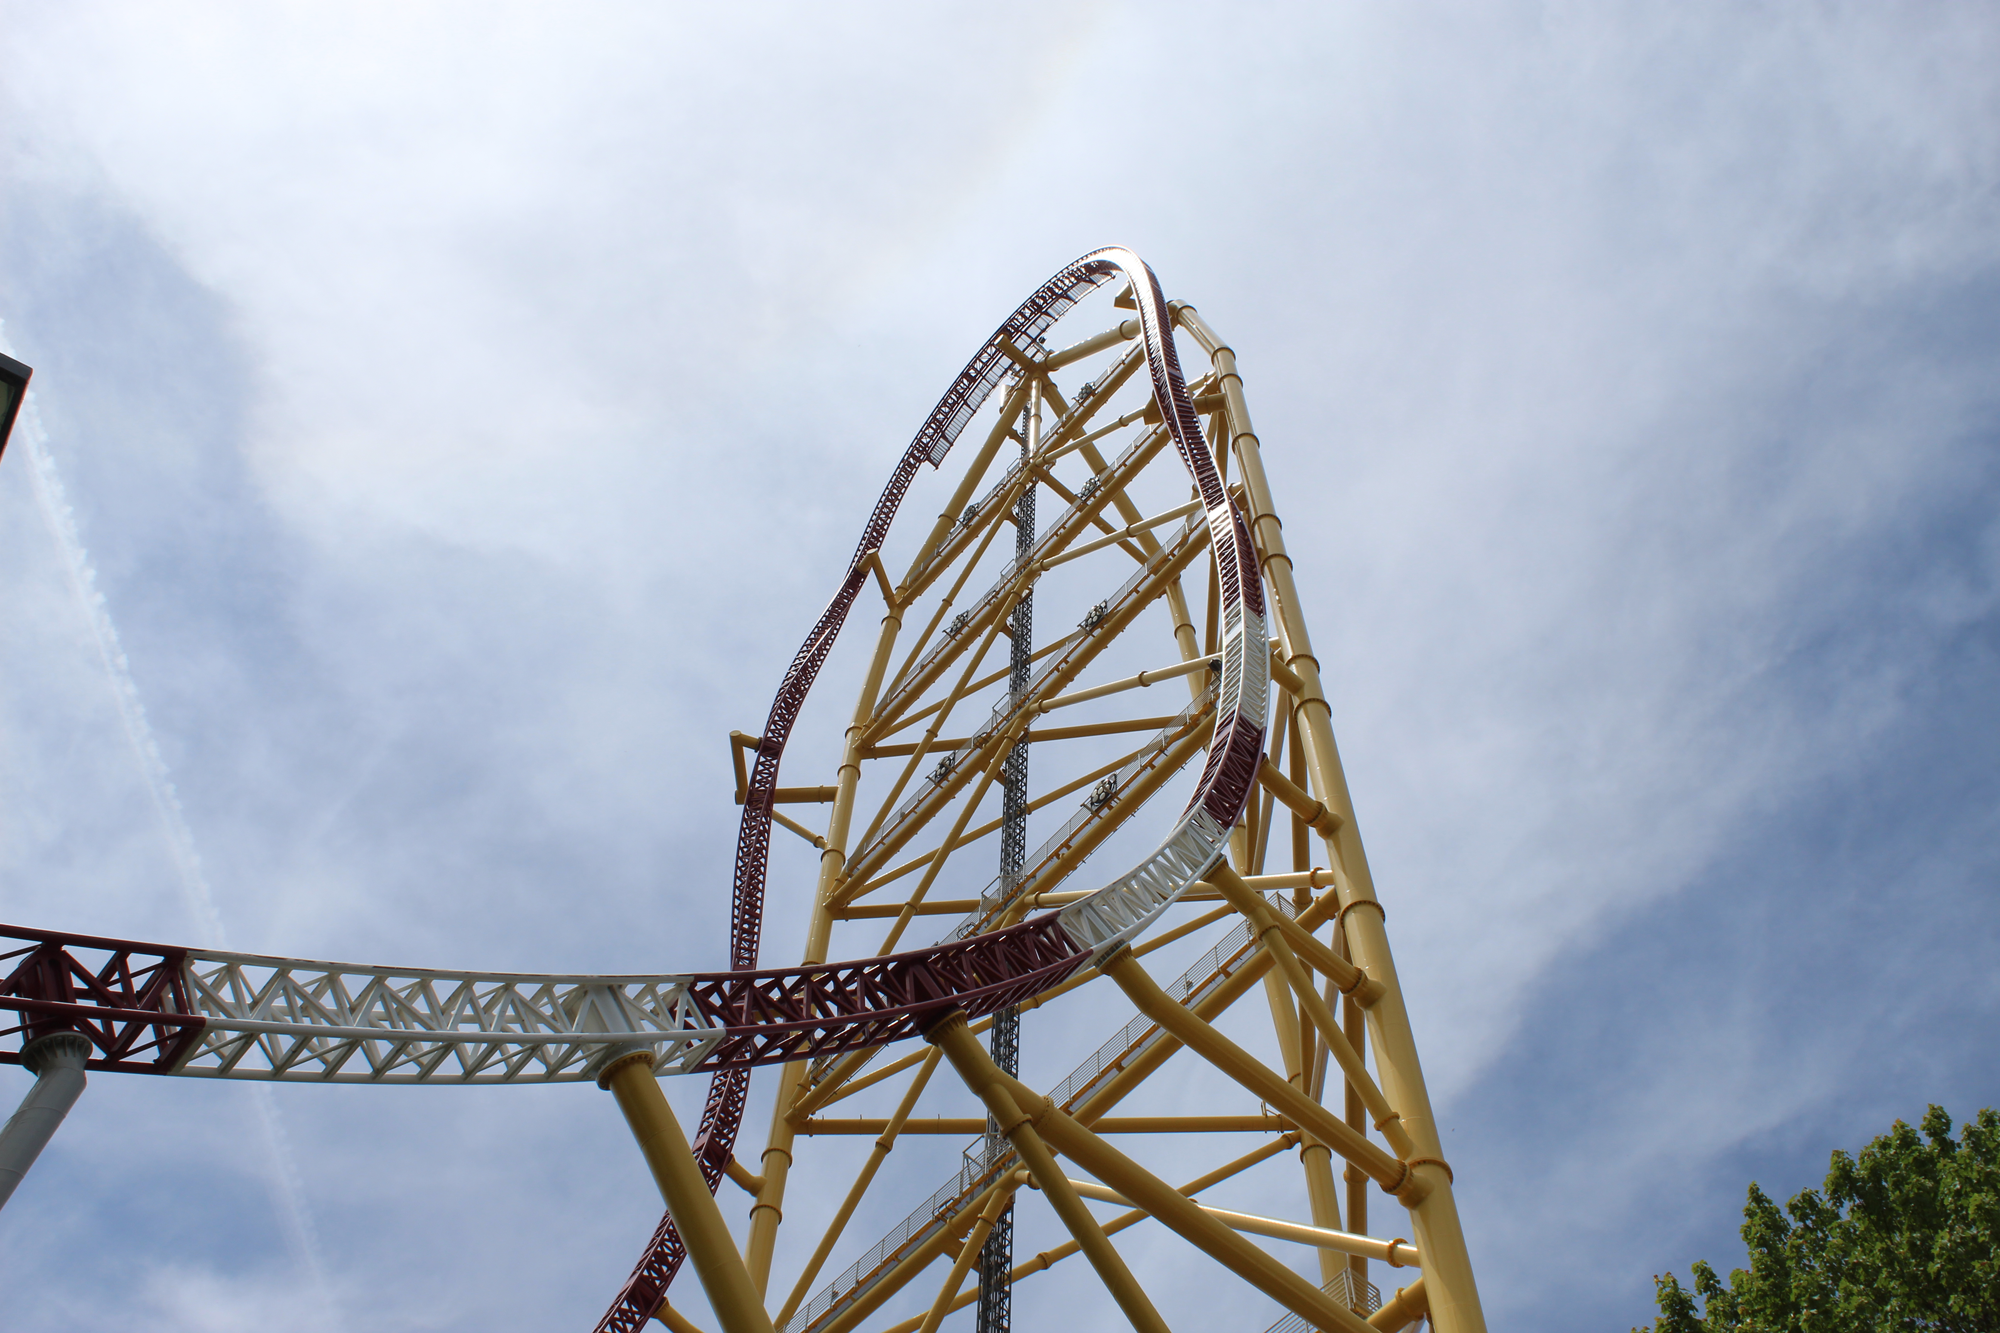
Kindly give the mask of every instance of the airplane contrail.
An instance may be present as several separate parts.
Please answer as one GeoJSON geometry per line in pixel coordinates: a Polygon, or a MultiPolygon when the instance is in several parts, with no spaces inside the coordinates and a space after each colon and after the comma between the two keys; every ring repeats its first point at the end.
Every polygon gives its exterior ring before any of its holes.
{"type": "MultiPolygon", "coordinates": [[[[31,391],[23,403],[16,424],[16,437],[25,444],[32,484],[39,507],[61,551],[66,574],[92,632],[125,731],[168,844],[182,893],[204,946],[227,949],[227,934],[170,771],[148,720],[104,594],[97,587],[96,572],[81,537],[31,391]]],[[[344,1328],[322,1258],[317,1231],[278,1106],[269,1088],[259,1085],[250,1092],[269,1156],[269,1184],[279,1212],[288,1224],[295,1249],[323,1299],[331,1328],[344,1328]]]]}

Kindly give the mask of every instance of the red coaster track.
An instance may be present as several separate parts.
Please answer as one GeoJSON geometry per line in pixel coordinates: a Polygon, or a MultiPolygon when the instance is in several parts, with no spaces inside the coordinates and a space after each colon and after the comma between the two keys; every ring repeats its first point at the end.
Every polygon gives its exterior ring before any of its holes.
{"type": "MultiPolygon", "coordinates": [[[[958,943],[855,963],[756,973],[775,792],[782,755],[794,723],[850,609],[870,577],[870,556],[880,548],[919,465],[939,466],[964,427],[1022,354],[1086,294],[1122,277],[1129,281],[1139,318],[1153,396],[1217,534],[1226,529],[1234,540],[1213,542],[1224,603],[1262,619],[1264,609],[1253,544],[1214,467],[1175,352],[1170,309],[1152,269],[1130,250],[1115,246],[1084,255],[1045,282],[994,332],[949,387],[905,452],[866,525],[842,583],[787,669],[757,748],[740,827],[735,869],[730,960],[735,972],[699,978],[696,994],[732,1034],[703,1064],[717,1067],[693,1147],[712,1192],[732,1157],[753,1064],[796,1059],[894,1041],[916,1033],[924,1015],[957,1006],[978,1017],[1051,987],[1091,956],[1058,926],[1055,913],[958,943]]],[[[1262,708],[1253,718],[1231,711],[1219,718],[1205,768],[1189,805],[1205,809],[1224,829],[1235,822],[1249,793],[1264,739],[1262,708]]],[[[599,1325],[599,1333],[638,1333],[659,1307],[687,1255],[669,1214],[663,1216],[645,1252],[599,1325]]]]}

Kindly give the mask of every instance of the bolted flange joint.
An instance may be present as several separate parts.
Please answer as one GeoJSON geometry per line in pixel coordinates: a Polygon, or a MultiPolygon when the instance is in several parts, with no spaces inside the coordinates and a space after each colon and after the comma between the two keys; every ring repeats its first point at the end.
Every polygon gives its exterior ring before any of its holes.
{"type": "Polygon", "coordinates": [[[38,1076],[51,1069],[66,1068],[83,1069],[95,1046],[86,1035],[73,1031],[61,1031],[46,1034],[31,1041],[21,1051],[21,1064],[38,1076]]]}
{"type": "Polygon", "coordinates": [[[655,1063],[654,1052],[646,1048],[635,1048],[612,1055],[597,1072],[596,1081],[600,1089],[609,1089],[613,1075],[628,1064],[642,1063],[649,1068],[655,1063]]]}

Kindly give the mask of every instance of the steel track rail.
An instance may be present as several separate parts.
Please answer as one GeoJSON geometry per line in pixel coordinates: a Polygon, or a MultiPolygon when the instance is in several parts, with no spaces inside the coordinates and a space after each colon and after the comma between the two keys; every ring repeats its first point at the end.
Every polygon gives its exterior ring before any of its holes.
{"type": "MultiPolygon", "coordinates": [[[[16,1015],[0,1037],[77,1030],[93,1042],[92,1070],[318,1082],[467,1083],[580,1081],[615,1053],[650,1047],[661,1070],[716,1073],[693,1146],[711,1191],[731,1159],[752,1067],[884,1045],[916,1034],[930,1016],[955,1007],[979,1017],[1032,998],[1138,934],[1215,864],[1252,788],[1263,741],[1269,670],[1262,588],[1249,531],[1218,476],[1177,361],[1171,311],[1150,268],[1131,251],[1116,247],[1087,254],[1041,285],[985,343],[948,390],[907,449],[869,518],[842,582],[786,671],[757,747],[741,820],[732,892],[730,971],[641,977],[480,973],[352,965],[200,950],[0,926],[0,964],[14,963],[0,986],[0,1012],[16,1015]],[[1223,609],[1213,739],[1193,794],[1168,836],[1138,865],[1071,906],[1007,927],[899,954],[789,969],[758,970],[766,871],[780,763],[796,719],[921,465],[937,467],[991,392],[1041,344],[1042,335],[1086,294],[1122,277],[1131,284],[1154,400],[1203,506],[1198,517],[1216,561],[1223,609]]],[[[636,1333],[659,1307],[686,1253],[667,1216],[598,1329],[636,1333]]],[[[1089,628],[1064,656],[1088,647],[1089,628]]]]}
{"type": "MultiPolygon", "coordinates": [[[[921,463],[939,467],[957,437],[1013,365],[1081,298],[1122,276],[1128,281],[1140,322],[1152,397],[1197,490],[1216,563],[1224,619],[1217,724],[1203,773],[1172,834],[1133,872],[1058,914],[1062,935],[1041,934],[1049,917],[1022,923],[1018,932],[1036,931],[1036,943],[1077,946],[1068,970],[1051,965],[1052,982],[1082,967],[1092,953],[1137,933],[1222,855],[1223,841],[1252,790],[1263,741],[1269,676],[1262,583],[1249,530],[1223,485],[1205,441],[1174,347],[1172,314],[1153,270],[1131,250],[1113,246],[1084,255],[1045,282],[996,330],[953,381],[904,454],[870,517],[839,589],[797,654],[779,689],[761,740],[740,825],[732,922],[732,965],[754,968],[761,929],[765,870],[779,762],[796,718],[841,625],[869,577],[870,559],[878,550],[921,463]]],[[[687,1254],[669,1215],[664,1215],[643,1255],[595,1333],[639,1333],[662,1303],[687,1254]]],[[[748,1089],[748,1067],[734,1066],[716,1074],[693,1145],[711,1192],[718,1186],[732,1153],[748,1089]]],[[[994,1002],[968,1012],[991,1012],[1014,999],[990,994],[994,1002]]],[[[939,952],[975,943],[941,945],[939,952]]]]}

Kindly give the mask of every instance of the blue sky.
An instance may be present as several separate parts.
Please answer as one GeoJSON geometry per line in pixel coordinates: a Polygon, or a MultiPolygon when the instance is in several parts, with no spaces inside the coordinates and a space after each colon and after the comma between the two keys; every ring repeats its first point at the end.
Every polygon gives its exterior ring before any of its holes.
{"type": "MultiPolygon", "coordinates": [[[[1981,7],[1509,4],[1285,7],[1030,6],[975,16],[930,8],[437,6],[0,6],[0,336],[37,371],[35,401],[0,469],[0,919],[311,957],[537,970],[664,971],[719,963],[733,825],[724,733],[754,727],[892,461],[963,359],[1034,283],[1085,249],[1129,243],[1237,347],[1285,518],[1494,1326],[1621,1330],[1648,1317],[1652,1274],[1732,1257],[1744,1182],[1789,1195],[1894,1118],[1999,1103],[2000,765],[2000,25],[1981,7]]],[[[393,1329],[588,1327],[658,1211],[608,1099],[586,1087],[468,1091],[226,1087],[102,1075],[0,1221],[10,1327],[393,1329]]]]}

